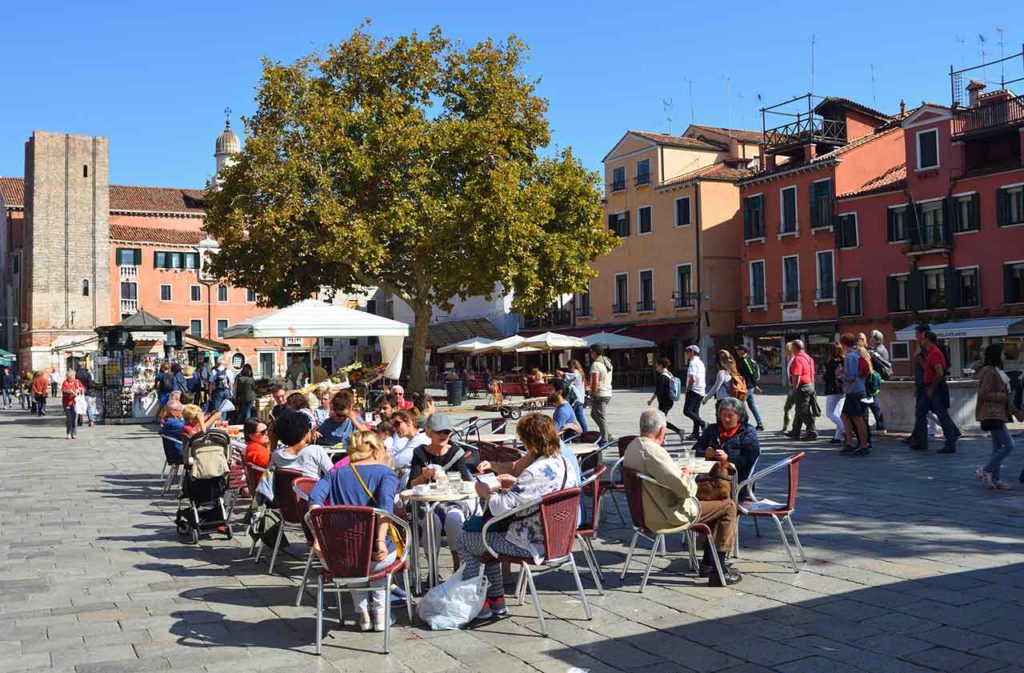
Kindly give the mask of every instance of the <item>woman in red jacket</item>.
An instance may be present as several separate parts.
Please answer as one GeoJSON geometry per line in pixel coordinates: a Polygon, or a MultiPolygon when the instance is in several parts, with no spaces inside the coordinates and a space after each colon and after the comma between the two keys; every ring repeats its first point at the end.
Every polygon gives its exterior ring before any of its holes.
{"type": "Polygon", "coordinates": [[[66,439],[73,439],[77,437],[78,417],[78,413],[76,409],[76,402],[78,395],[85,394],[85,388],[76,378],[74,371],[68,370],[66,377],[61,386],[62,400],[62,407],[65,415],[66,423],[66,439]]]}

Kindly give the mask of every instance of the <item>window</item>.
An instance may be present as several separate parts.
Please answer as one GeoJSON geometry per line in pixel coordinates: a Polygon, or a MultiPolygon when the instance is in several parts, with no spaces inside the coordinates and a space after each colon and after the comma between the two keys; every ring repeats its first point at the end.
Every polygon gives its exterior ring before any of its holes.
{"type": "Polygon", "coordinates": [[[839,282],[838,302],[839,316],[857,316],[862,314],[861,291],[861,284],[860,280],[849,280],[839,282]]]}
{"type": "Polygon", "coordinates": [[[620,314],[629,313],[628,294],[628,275],[624,273],[615,274],[614,297],[613,313],[620,314]]]}
{"type": "Polygon", "coordinates": [[[918,170],[925,170],[938,168],[939,164],[938,151],[938,132],[935,128],[930,130],[922,131],[917,134],[917,166],[918,170]]]}
{"type": "Polygon", "coordinates": [[[854,248],[858,247],[858,236],[856,214],[842,214],[838,219],[838,229],[836,239],[837,248],[854,248]]]}
{"type": "Polygon", "coordinates": [[[909,354],[909,346],[908,342],[891,342],[889,349],[891,360],[896,361],[907,361],[910,359],[909,354]]]}
{"type": "Polygon", "coordinates": [[[1024,223],[1024,185],[1018,185],[1014,186],[1001,188],[997,190],[997,222],[999,226],[1005,226],[1024,223]]]}
{"type": "Polygon", "coordinates": [[[957,300],[956,307],[975,307],[980,306],[979,279],[979,267],[970,268],[957,269],[955,273],[957,300]]]}
{"type": "Polygon", "coordinates": [[[831,249],[816,252],[816,270],[817,284],[816,299],[824,301],[831,301],[835,299],[834,260],[834,253],[831,249]]]}
{"type": "Polygon", "coordinates": [[[613,214],[608,215],[608,227],[620,237],[628,237],[630,232],[629,219],[629,211],[613,214]]]}
{"type": "Polygon", "coordinates": [[[907,206],[888,207],[887,236],[888,242],[899,242],[907,240],[907,206]]]}
{"type": "Polygon", "coordinates": [[[780,234],[792,234],[797,232],[797,190],[795,186],[780,189],[780,203],[781,215],[780,234]]]}
{"type": "Polygon", "coordinates": [[[87,164],[83,164],[83,178],[88,178],[89,176],[89,168],[87,164]]]}
{"type": "Polygon", "coordinates": [[[796,255],[783,257],[783,284],[782,303],[797,304],[800,300],[799,277],[799,259],[796,255]]]}
{"type": "Polygon", "coordinates": [[[329,348],[333,348],[334,346],[334,338],[323,338],[322,341],[323,346],[329,348]]]}
{"type": "Polygon", "coordinates": [[[638,208],[638,234],[649,234],[652,230],[652,210],[651,206],[646,206],[638,208]]]}
{"type": "Polygon", "coordinates": [[[217,301],[220,303],[226,303],[228,300],[228,287],[224,285],[218,285],[217,290],[217,301]]]}
{"type": "Polygon", "coordinates": [[[831,179],[826,179],[812,183],[810,195],[811,201],[811,228],[816,229],[832,227],[834,214],[831,179]]]}
{"type": "Polygon", "coordinates": [[[1019,303],[1024,302],[1024,262],[1009,263],[1004,265],[1004,303],[1019,303]]]}
{"type": "Polygon", "coordinates": [[[930,269],[923,271],[924,309],[938,309],[947,307],[946,276],[946,269],[941,268],[939,269],[930,269]]]}
{"type": "Polygon", "coordinates": [[[764,238],[765,234],[763,212],[763,195],[749,196],[744,201],[744,239],[749,241],[755,239],[764,238]]]}
{"type": "Polygon", "coordinates": [[[202,319],[191,319],[190,322],[189,332],[192,336],[201,337],[202,335],[202,319]]]}
{"type": "Polygon", "coordinates": [[[953,232],[959,232],[976,231],[980,229],[980,219],[979,196],[976,192],[972,194],[962,195],[953,197],[954,211],[953,232]]]}
{"type": "Polygon", "coordinates": [[[194,269],[198,268],[198,253],[187,253],[163,251],[154,251],[154,267],[161,269],[194,269]]]}
{"type": "Polygon", "coordinates": [[[377,315],[377,299],[367,299],[365,307],[365,312],[370,314],[377,315]]]}
{"type": "Polygon", "coordinates": [[[690,197],[682,197],[676,199],[674,203],[675,207],[675,226],[686,226],[691,224],[690,197]]]}
{"type": "Polygon", "coordinates": [[[765,262],[761,260],[750,262],[750,295],[748,298],[748,306],[753,307],[762,307],[766,306],[765,280],[765,262]]]}
{"type": "Polygon", "coordinates": [[[195,302],[200,302],[202,293],[201,290],[202,289],[200,285],[190,285],[190,301],[195,302]]]}
{"type": "Polygon", "coordinates": [[[88,279],[83,279],[82,284],[82,296],[88,297],[90,292],[89,281],[88,279]]]}
{"type": "Polygon", "coordinates": [[[259,352],[259,369],[260,377],[263,378],[269,379],[274,377],[275,361],[275,353],[271,352],[259,352]]]}
{"type": "Polygon", "coordinates": [[[577,295],[576,308],[576,315],[582,317],[587,317],[592,315],[591,310],[591,295],[589,283],[586,291],[582,292],[577,295]]]}
{"type": "Polygon", "coordinates": [[[117,266],[131,266],[141,264],[141,249],[123,248],[117,248],[116,251],[117,266]]]}
{"type": "Polygon", "coordinates": [[[654,310],[653,279],[653,270],[641,270],[639,273],[639,295],[638,312],[649,312],[654,310]]]}
{"type": "Polygon", "coordinates": [[[944,199],[921,204],[919,225],[911,231],[911,245],[944,245],[946,239],[944,229],[945,223],[943,203],[944,199]]]}
{"type": "Polygon", "coordinates": [[[184,261],[184,269],[197,269],[199,260],[198,257],[198,253],[187,253],[183,255],[184,261]]]}
{"type": "Polygon", "coordinates": [[[138,297],[138,287],[137,283],[133,282],[122,281],[120,284],[120,298],[123,300],[128,300],[137,301],[138,297]]]}
{"type": "Polygon", "coordinates": [[[909,298],[909,275],[905,275],[890,276],[887,280],[887,298],[888,310],[891,312],[898,312],[911,310],[909,298]]]}
{"type": "Polygon", "coordinates": [[[693,307],[692,282],[691,264],[678,264],[676,268],[675,307],[679,308],[693,307]]]}
{"type": "Polygon", "coordinates": [[[650,176],[650,159],[644,159],[636,162],[636,168],[635,183],[637,186],[649,184],[651,179],[650,176]]]}
{"type": "Polygon", "coordinates": [[[171,285],[167,284],[161,284],[160,287],[160,299],[167,302],[172,301],[172,292],[171,285]]]}
{"type": "Polygon", "coordinates": [[[257,300],[256,295],[256,291],[251,288],[246,288],[246,303],[256,303],[257,300]]]}
{"type": "Polygon", "coordinates": [[[612,192],[621,191],[625,189],[625,167],[615,167],[612,172],[612,192]]]}
{"type": "Polygon", "coordinates": [[[226,330],[228,326],[228,321],[223,319],[217,319],[217,334],[218,338],[223,338],[226,330]]]}

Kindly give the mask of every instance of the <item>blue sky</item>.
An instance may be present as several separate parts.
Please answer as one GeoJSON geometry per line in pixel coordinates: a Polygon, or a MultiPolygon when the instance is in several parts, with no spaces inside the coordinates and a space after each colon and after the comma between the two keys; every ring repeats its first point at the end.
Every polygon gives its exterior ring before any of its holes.
{"type": "Polygon", "coordinates": [[[769,104],[810,90],[810,37],[816,40],[815,91],[845,96],[893,113],[902,97],[912,106],[924,100],[949,103],[948,66],[979,61],[979,34],[985,35],[988,54],[999,53],[997,27],[1003,28],[1006,53],[1019,52],[1024,33],[1017,2],[998,0],[967,3],[945,0],[877,3],[877,8],[854,12],[852,3],[763,2],[531,2],[395,1],[375,4],[338,1],[244,2],[51,2],[11,3],[5,8],[0,85],[5,94],[0,109],[0,176],[23,175],[23,144],[34,128],[110,137],[112,183],[198,188],[212,172],[213,141],[223,126],[223,108],[232,107],[236,129],[239,115],[251,114],[262,55],[284,62],[346,36],[365,16],[372,19],[371,31],[380,35],[423,31],[439,23],[449,36],[468,42],[516,33],[532,47],[527,72],[541,79],[540,92],[549,99],[554,143],[572,146],[590,169],[599,169],[601,158],[627,128],[669,132],[662,100],[673,99],[671,132],[679,133],[691,119],[691,101],[698,123],[759,129],[758,94],[769,104]]]}

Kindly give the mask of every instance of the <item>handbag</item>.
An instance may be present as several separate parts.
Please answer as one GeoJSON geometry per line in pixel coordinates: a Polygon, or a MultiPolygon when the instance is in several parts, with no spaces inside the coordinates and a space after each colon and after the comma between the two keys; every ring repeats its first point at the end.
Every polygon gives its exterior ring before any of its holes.
{"type": "MultiPolygon", "coordinates": [[[[397,525],[389,521],[387,524],[389,533],[397,554],[400,558],[403,555],[405,547],[405,541],[397,525]]],[[[353,471],[365,492],[374,506],[378,505],[374,496],[359,473],[354,464],[349,463],[349,466],[353,471]]]]}
{"type": "Polygon", "coordinates": [[[980,422],[981,430],[988,432],[1000,430],[1005,426],[1005,421],[998,419],[985,419],[980,422]]]}

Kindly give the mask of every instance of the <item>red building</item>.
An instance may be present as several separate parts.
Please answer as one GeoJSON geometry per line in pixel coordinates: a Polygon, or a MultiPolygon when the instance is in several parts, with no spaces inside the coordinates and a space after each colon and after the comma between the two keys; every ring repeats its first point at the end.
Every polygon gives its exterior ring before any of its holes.
{"type": "Polygon", "coordinates": [[[741,282],[748,287],[737,331],[754,351],[769,383],[782,381],[784,342],[802,338],[817,361],[823,359],[838,330],[836,250],[859,246],[856,228],[850,229],[848,221],[838,217],[835,195],[858,190],[880,174],[897,168],[904,161],[904,134],[898,116],[890,116],[844,98],[819,98],[808,95],[764,109],[765,125],[761,149],[762,171],[739,182],[744,225],[741,282]],[[769,128],[768,120],[781,117],[784,124],[769,128]]]}

